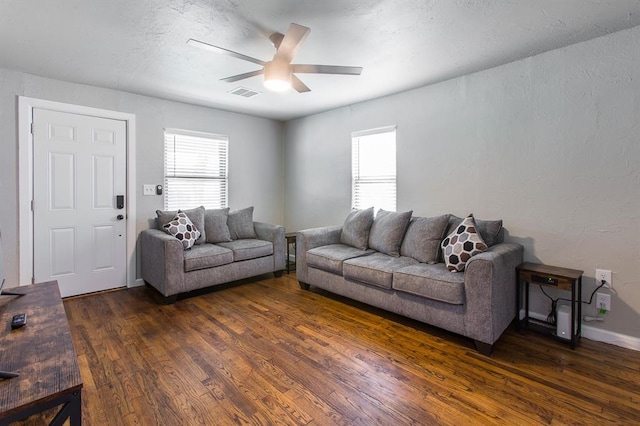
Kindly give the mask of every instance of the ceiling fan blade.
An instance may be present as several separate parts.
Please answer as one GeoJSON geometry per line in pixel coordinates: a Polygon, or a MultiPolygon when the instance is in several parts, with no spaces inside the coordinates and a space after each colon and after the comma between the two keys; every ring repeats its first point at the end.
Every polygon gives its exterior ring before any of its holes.
{"type": "Polygon", "coordinates": [[[362,67],[341,66],[319,65],[297,64],[291,64],[292,71],[298,73],[307,73],[330,74],[357,75],[360,75],[362,71],[362,67]]]}
{"type": "Polygon", "coordinates": [[[248,78],[260,75],[264,73],[264,69],[254,71],[241,74],[221,79],[221,81],[232,82],[234,82],[248,78]]]}
{"type": "Polygon", "coordinates": [[[282,60],[290,64],[298,49],[304,41],[310,32],[310,28],[293,23],[291,23],[285,35],[280,44],[274,57],[274,60],[282,60]]]}
{"type": "Polygon", "coordinates": [[[291,82],[292,86],[296,91],[300,93],[309,92],[312,90],[308,87],[300,80],[294,75],[292,75],[291,78],[291,82]]]}
{"type": "Polygon", "coordinates": [[[241,54],[233,51],[216,46],[193,39],[189,39],[187,42],[188,45],[196,47],[215,52],[215,53],[222,54],[233,57],[239,59],[247,61],[263,66],[266,65],[264,61],[241,54]]]}

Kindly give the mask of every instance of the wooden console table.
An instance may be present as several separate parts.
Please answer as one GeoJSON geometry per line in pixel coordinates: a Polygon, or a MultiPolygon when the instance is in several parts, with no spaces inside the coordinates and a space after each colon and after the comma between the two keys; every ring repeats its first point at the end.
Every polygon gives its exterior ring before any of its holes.
{"type": "Polygon", "coordinates": [[[56,281],[52,281],[13,289],[25,296],[0,296],[3,300],[0,309],[0,370],[18,373],[18,377],[0,380],[0,424],[6,424],[24,419],[55,407],[60,407],[50,425],[62,425],[68,419],[71,426],[81,425],[81,390],[83,385],[75,350],[60,292],[56,281]],[[19,313],[27,313],[27,325],[13,331],[10,325],[12,316],[19,313]]]}

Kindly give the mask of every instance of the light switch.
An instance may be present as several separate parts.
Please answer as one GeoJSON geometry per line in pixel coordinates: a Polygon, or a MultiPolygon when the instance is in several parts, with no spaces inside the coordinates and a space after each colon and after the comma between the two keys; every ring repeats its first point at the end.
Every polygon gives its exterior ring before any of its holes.
{"type": "Polygon", "coordinates": [[[144,184],[143,187],[143,195],[148,196],[152,196],[156,194],[156,186],[152,184],[144,184]]]}

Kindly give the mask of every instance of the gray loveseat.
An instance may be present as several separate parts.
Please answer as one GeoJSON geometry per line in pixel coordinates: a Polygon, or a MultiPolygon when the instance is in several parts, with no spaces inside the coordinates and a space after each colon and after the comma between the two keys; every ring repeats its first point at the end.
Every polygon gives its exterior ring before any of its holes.
{"type": "MultiPolygon", "coordinates": [[[[191,291],[268,273],[274,273],[278,276],[282,275],[285,265],[285,231],[283,226],[254,222],[252,218],[253,208],[231,211],[227,209],[207,210],[200,208],[185,211],[197,229],[202,229],[202,234],[191,248],[186,249],[182,241],[160,229],[147,229],[140,234],[141,261],[142,277],[146,284],[155,288],[165,299],[165,303],[173,303],[179,294],[191,291]]],[[[157,227],[160,228],[172,219],[176,212],[166,212],[158,211],[157,227]]]]}
{"type": "Polygon", "coordinates": [[[440,247],[442,240],[458,229],[463,219],[450,215],[445,215],[431,218],[411,217],[411,212],[403,213],[404,219],[390,224],[379,221],[380,212],[370,224],[353,222],[352,217],[366,211],[353,210],[343,226],[330,226],[299,231],[297,235],[296,260],[297,279],[304,290],[312,285],[355,300],[472,338],[479,352],[489,355],[495,343],[516,315],[515,302],[515,269],[523,260],[523,246],[505,242],[502,221],[476,221],[478,232],[486,244],[486,250],[467,259],[463,272],[451,272],[444,263],[440,247]]]}

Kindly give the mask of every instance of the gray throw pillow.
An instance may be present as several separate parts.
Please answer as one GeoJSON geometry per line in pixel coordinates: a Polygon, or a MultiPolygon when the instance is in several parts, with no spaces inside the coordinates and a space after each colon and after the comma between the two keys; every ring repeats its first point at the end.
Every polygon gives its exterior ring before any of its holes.
{"type": "Polygon", "coordinates": [[[233,240],[242,239],[253,239],[257,238],[253,224],[253,214],[254,206],[238,210],[230,210],[228,216],[227,223],[232,241],[233,240]]]}
{"type": "Polygon", "coordinates": [[[399,257],[401,244],[411,217],[412,211],[403,212],[399,213],[395,212],[391,212],[380,209],[377,214],[371,226],[368,243],[369,248],[373,249],[379,252],[395,257],[399,257]]]}
{"type": "Polygon", "coordinates": [[[206,234],[206,243],[212,243],[228,242],[232,241],[227,223],[228,218],[229,208],[222,209],[206,209],[204,215],[204,226],[206,234]]]}
{"type": "Polygon", "coordinates": [[[354,209],[350,212],[344,222],[340,238],[340,243],[352,246],[362,250],[366,250],[368,246],[369,235],[371,226],[373,222],[373,207],[362,210],[354,209]]]}
{"type": "Polygon", "coordinates": [[[427,218],[423,217],[414,217],[410,222],[400,249],[400,255],[410,257],[420,262],[432,264],[437,263],[439,258],[440,244],[447,230],[449,215],[442,215],[440,216],[427,218]]]}
{"type": "MultiPolygon", "coordinates": [[[[502,243],[504,239],[504,235],[502,226],[503,224],[502,220],[481,220],[475,219],[476,228],[484,242],[489,247],[499,243],[502,243]]],[[[449,226],[446,234],[449,235],[465,220],[454,215],[450,215],[449,222],[449,226]]],[[[471,213],[469,216],[473,216],[471,213]]]]}
{"type": "MultiPolygon", "coordinates": [[[[203,244],[206,240],[206,234],[204,222],[204,214],[205,208],[201,206],[196,208],[188,210],[181,210],[190,220],[195,228],[199,231],[200,235],[194,244],[198,245],[203,244]]],[[[158,229],[163,229],[163,226],[171,221],[177,215],[178,211],[166,211],[156,210],[157,218],[157,225],[158,229]]]]}

